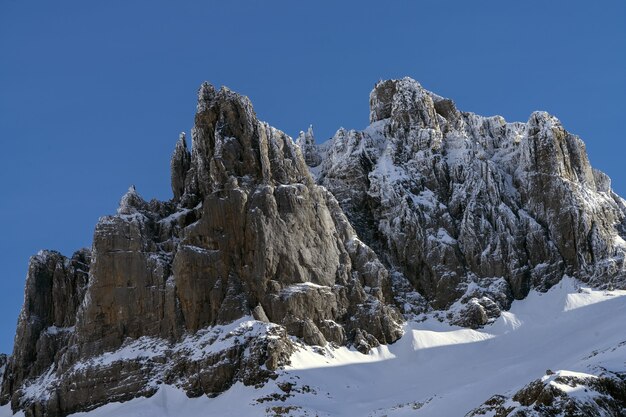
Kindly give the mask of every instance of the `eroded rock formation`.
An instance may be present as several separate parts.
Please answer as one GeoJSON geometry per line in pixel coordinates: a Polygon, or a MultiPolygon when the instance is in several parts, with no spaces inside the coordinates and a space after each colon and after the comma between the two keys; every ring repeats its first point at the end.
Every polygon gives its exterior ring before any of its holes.
{"type": "Polygon", "coordinates": [[[362,239],[389,265],[410,281],[413,287],[436,309],[448,309],[457,323],[474,327],[482,325],[499,315],[513,300],[525,297],[531,288],[547,289],[567,274],[599,286],[625,286],[626,222],[625,201],[611,191],[608,176],[590,167],[583,141],[567,132],[556,118],[544,112],[533,113],[527,123],[507,123],[502,117],[483,117],[457,110],[453,102],[428,91],[411,78],[378,82],[370,96],[370,127],[362,131],[340,129],[331,141],[319,148],[323,151],[322,169],[316,169],[318,181],[334,194],[362,239]]]}
{"type": "Polygon", "coordinates": [[[527,123],[506,123],[500,116],[486,118],[457,110],[453,102],[427,91],[411,78],[379,82],[370,96],[370,127],[360,132],[340,129],[329,143],[316,146],[311,128],[294,141],[284,133],[258,120],[248,99],[224,88],[201,85],[190,149],[184,134],[178,139],[171,161],[172,201],[145,201],[133,187],[123,196],[117,214],[99,219],[91,249],[78,251],[71,259],[47,250],[31,259],[13,354],[7,359],[0,356],[1,401],[30,416],[63,416],[111,402],[152,395],[162,383],[181,387],[191,396],[219,394],[238,381],[251,385],[262,384],[290,360],[296,338],[309,345],[351,345],[364,352],[382,343],[394,343],[402,334],[400,307],[407,316],[434,309],[457,324],[473,327],[485,325],[532,288],[544,290],[568,274],[598,287],[625,286],[626,202],[611,191],[609,177],[590,167],[582,141],[564,130],[557,119],[543,112],[533,113],[527,123]]]}
{"type": "Polygon", "coordinates": [[[171,164],[173,201],[144,201],[133,186],[122,199],[117,215],[101,218],[96,227],[92,250],[79,252],[70,261],[55,252],[43,252],[32,259],[14,352],[9,362],[2,390],[2,402],[11,401],[14,410],[24,409],[29,416],[57,416],[155,392],[159,383],[172,383],[185,388],[190,395],[216,394],[238,381],[256,385],[269,377],[275,369],[287,363],[292,347],[288,334],[313,345],[352,344],[364,352],[381,343],[391,343],[400,338],[402,317],[389,302],[392,298],[389,274],[374,252],[360,241],[333,196],[313,182],[301,152],[289,136],[258,120],[248,99],[225,88],[217,91],[207,83],[200,90],[190,153],[183,135],[177,142],[171,164]],[[128,355],[138,346],[153,354],[128,355]]]}

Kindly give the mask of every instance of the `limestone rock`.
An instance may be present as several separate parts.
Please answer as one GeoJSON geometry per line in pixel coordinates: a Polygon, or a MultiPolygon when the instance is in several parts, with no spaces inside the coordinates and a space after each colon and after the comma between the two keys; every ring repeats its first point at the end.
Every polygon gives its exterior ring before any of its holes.
{"type": "Polygon", "coordinates": [[[210,84],[201,85],[190,153],[183,135],[179,138],[171,161],[172,201],[144,201],[133,185],[122,198],[116,215],[100,218],[95,230],[92,250],[78,253],[70,261],[50,251],[32,259],[15,349],[4,378],[2,402],[10,401],[14,410],[23,409],[30,416],[62,416],[117,401],[154,393],[159,383],[177,384],[191,396],[221,393],[237,381],[255,385],[261,384],[287,363],[293,348],[289,335],[313,345],[356,344],[362,349],[396,341],[402,334],[402,317],[393,305],[389,273],[372,250],[360,241],[332,194],[313,183],[301,151],[290,137],[257,119],[249,99],[224,88],[216,91],[210,84]],[[128,351],[142,353],[125,358],[128,351]],[[121,356],[117,361],[104,359],[121,356]]]}
{"type": "Polygon", "coordinates": [[[412,288],[425,297],[435,309],[450,309],[454,322],[475,327],[492,320],[515,299],[524,298],[531,288],[547,289],[567,274],[598,286],[625,287],[626,219],[626,202],[610,190],[610,181],[605,174],[591,168],[582,141],[565,130],[557,119],[544,112],[533,113],[527,123],[508,123],[500,117],[483,117],[457,110],[453,102],[428,91],[411,78],[378,82],[370,96],[370,126],[362,131],[340,129],[332,139],[318,148],[324,159],[320,168],[312,169],[318,182],[333,193],[363,241],[376,251],[385,264],[412,283],[412,288]]]}
{"type": "MultiPolygon", "coordinates": [[[[160,384],[176,385],[192,396],[219,394],[237,382],[259,386],[289,362],[296,338],[311,345],[351,345],[363,353],[402,336],[402,312],[409,318],[433,308],[454,324],[476,328],[493,321],[515,299],[525,297],[531,288],[547,289],[567,274],[599,287],[626,287],[626,202],[611,191],[609,177],[590,167],[582,141],[565,130],[557,119],[543,112],[533,113],[527,123],[508,123],[498,116],[486,118],[457,110],[453,101],[431,93],[409,78],[379,82],[370,96],[370,126],[362,132],[340,129],[328,145],[316,145],[311,128],[296,140],[258,119],[248,98],[205,82],[200,89],[189,151],[184,135],[180,135],[171,160],[172,201],[145,201],[133,186],[122,198],[116,215],[102,217],[96,226],[91,250],[81,250],[70,259],[46,250],[31,259],[13,353],[3,372],[0,400],[30,417],[63,416],[111,402],[152,395],[160,384]]],[[[596,404],[609,411],[623,405],[623,384],[616,375],[571,380],[560,374],[557,384],[579,384],[598,393],[596,404]]],[[[581,406],[576,398],[568,400],[543,380],[511,399],[528,408],[549,400],[561,407],[581,406]]],[[[494,408],[510,400],[493,399],[494,408]]]]}
{"type": "Polygon", "coordinates": [[[171,160],[171,184],[174,197],[174,201],[178,201],[184,193],[186,175],[190,168],[191,159],[191,155],[187,148],[186,138],[184,133],[181,133],[173,154],[171,160]]]}
{"type": "Polygon", "coordinates": [[[43,373],[65,352],[69,340],[75,331],[76,315],[85,295],[87,285],[91,253],[86,248],[77,252],[69,259],[54,251],[42,251],[31,258],[29,263],[23,307],[19,318],[15,340],[14,352],[7,362],[3,380],[1,401],[4,403],[10,400],[13,393],[27,380],[37,377],[43,373]]]}
{"type": "Polygon", "coordinates": [[[317,167],[321,164],[322,160],[322,156],[319,151],[318,146],[316,146],[313,132],[313,128],[311,125],[306,132],[301,131],[297,139],[296,138],[296,143],[300,148],[302,152],[305,162],[309,167],[313,168],[317,167]]]}
{"type": "Polygon", "coordinates": [[[8,360],[8,356],[5,354],[0,354],[0,381],[4,380],[3,379],[6,368],[6,367],[8,360]]]}

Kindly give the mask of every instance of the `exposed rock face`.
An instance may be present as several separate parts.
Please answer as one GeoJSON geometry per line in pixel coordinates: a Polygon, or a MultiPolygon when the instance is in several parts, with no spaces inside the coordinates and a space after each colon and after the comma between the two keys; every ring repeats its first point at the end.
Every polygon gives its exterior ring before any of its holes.
{"type": "Polygon", "coordinates": [[[486,415],[491,415],[495,417],[539,417],[548,416],[581,417],[611,416],[620,417],[626,415],[626,383],[623,379],[611,374],[599,377],[590,375],[572,373],[565,371],[559,371],[532,382],[509,398],[499,395],[492,397],[481,406],[466,415],[469,417],[474,417],[486,415]]]}
{"type": "MultiPolygon", "coordinates": [[[[626,202],[611,191],[609,178],[590,167],[582,142],[546,113],[534,113],[527,123],[507,123],[500,117],[486,118],[458,111],[453,102],[426,91],[412,79],[381,81],[371,94],[371,126],[362,132],[339,130],[329,144],[316,146],[311,128],[294,142],[282,132],[258,120],[248,99],[225,88],[217,91],[209,84],[201,85],[190,150],[181,134],[171,160],[172,201],[145,201],[132,186],[122,199],[117,214],[99,219],[91,250],[81,250],[68,259],[55,252],[42,252],[31,259],[14,351],[3,370],[0,403],[10,402],[14,410],[25,410],[27,416],[63,416],[111,402],[152,395],[161,383],[182,387],[191,396],[220,393],[238,381],[251,385],[262,384],[290,360],[294,336],[311,345],[351,345],[364,352],[381,343],[391,343],[400,338],[402,317],[392,302],[400,303],[407,315],[430,308],[445,309],[453,322],[474,328],[486,324],[532,288],[547,289],[567,274],[599,286],[625,286],[626,202]]],[[[607,410],[624,400],[610,391],[623,386],[584,381],[591,390],[607,389],[607,410]]],[[[526,408],[536,403],[535,390],[557,397],[542,381],[516,400],[526,408]]]]}
{"type": "Polygon", "coordinates": [[[75,329],[77,312],[84,298],[88,280],[88,275],[91,253],[85,249],[77,252],[69,259],[54,251],[42,251],[30,259],[23,307],[19,319],[13,355],[9,358],[2,386],[2,402],[8,401],[11,394],[27,380],[35,378],[46,372],[67,349],[68,342],[75,329]]]}
{"type": "Polygon", "coordinates": [[[306,132],[301,131],[297,139],[296,138],[296,143],[300,148],[304,157],[305,163],[311,168],[316,168],[321,164],[322,160],[322,156],[320,151],[318,145],[316,145],[312,126],[310,126],[306,132]]]}
{"type": "Polygon", "coordinates": [[[8,358],[6,354],[0,354],[0,381],[2,381],[6,369],[7,361],[8,363],[8,358]]]}
{"type": "Polygon", "coordinates": [[[313,182],[299,148],[287,135],[258,120],[248,99],[223,88],[219,91],[205,83],[200,90],[190,153],[183,135],[177,143],[171,162],[173,201],[144,201],[133,186],[121,200],[117,215],[100,218],[95,230],[92,251],[78,252],[70,261],[51,251],[32,259],[16,343],[3,383],[2,402],[11,401],[14,410],[25,409],[28,416],[59,416],[140,395],[152,395],[160,383],[177,384],[191,395],[212,394],[225,390],[237,380],[249,384],[261,383],[287,362],[293,347],[287,335],[298,337],[308,344],[352,344],[364,352],[381,343],[392,343],[401,336],[401,314],[386,302],[393,299],[388,271],[370,248],[359,240],[333,195],[313,182]]]}
{"type": "Polygon", "coordinates": [[[185,185],[186,175],[190,168],[191,162],[191,155],[187,148],[185,133],[182,132],[176,145],[174,153],[171,159],[171,183],[174,200],[179,200],[184,193],[185,185]]]}
{"type": "Polygon", "coordinates": [[[582,140],[564,130],[556,118],[543,112],[534,112],[527,123],[508,123],[500,117],[483,117],[457,110],[453,102],[427,91],[411,78],[378,82],[370,97],[370,127],[361,132],[340,129],[329,143],[323,145],[324,159],[317,180],[334,194],[362,239],[377,252],[386,263],[400,272],[436,309],[446,309],[456,303],[450,314],[460,324],[474,327],[482,325],[508,307],[513,298],[523,299],[531,288],[547,289],[566,274],[597,285],[623,287],[626,281],[624,258],[626,251],[626,203],[611,191],[608,176],[590,167],[582,140]]]}

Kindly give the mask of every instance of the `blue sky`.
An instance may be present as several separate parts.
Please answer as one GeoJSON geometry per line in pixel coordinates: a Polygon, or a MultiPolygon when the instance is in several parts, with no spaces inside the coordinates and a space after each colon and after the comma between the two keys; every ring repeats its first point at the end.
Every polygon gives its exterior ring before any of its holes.
{"type": "Polygon", "coordinates": [[[566,128],[584,138],[593,165],[611,175],[615,191],[626,196],[624,113],[626,97],[626,3],[622,0],[595,2],[570,0],[480,1],[293,1],[109,1],[105,2],[0,0],[0,179],[2,183],[0,253],[2,291],[0,295],[0,352],[11,350],[29,256],[44,248],[57,249],[68,255],[81,246],[89,246],[97,217],[114,212],[120,197],[132,183],[145,198],[170,199],[169,159],[179,132],[192,128],[196,90],[204,79],[250,96],[259,117],[293,136],[313,123],[318,141],[328,139],[338,127],[364,128],[368,121],[368,95],[376,80],[410,75],[432,91],[454,99],[460,109],[487,115],[500,114],[509,120],[526,121],[533,110],[546,110],[560,118],[566,128]]]}

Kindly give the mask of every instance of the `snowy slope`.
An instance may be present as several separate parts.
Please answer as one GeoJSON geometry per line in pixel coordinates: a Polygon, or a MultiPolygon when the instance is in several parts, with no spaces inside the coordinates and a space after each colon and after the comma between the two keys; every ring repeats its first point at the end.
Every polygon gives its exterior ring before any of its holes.
{"type": "MultiPolygon", "coordinates": [[[[258,389],[237,384],[225,393],[214,398],[188,399],[182,391],[172,387],[163,387],[151,399],[139,398],[122,404],[112,403],[90,412],[74,415],[89,417],[140,416],[163,417],[167,416],[188,417],[202,415],[229,416],[255,416],[276,415],[311,416],[462,416],[495,394],[510,395],[532,381],[543,377],[548,369],[555,371],[564,370],[598,376],[605,369],[615,372],[626,372],[626,291],[598,291],[582,287],[575,279],[566,278],[546,293],[531,292],[526,299],[514,302],[510,311],[504,313],[495,323],[479,330],[474,330],[451,326],[429,317],[422,317],[423,321],[406,324],[404,337],[393,345],[381,347],[366,355],[345,348],[323,349],[302,346],[292,357],[292,364],[277,379],[258,389]]],[[[0,417],[12,415],[8,406],[0,409],[0,417]]]]}

